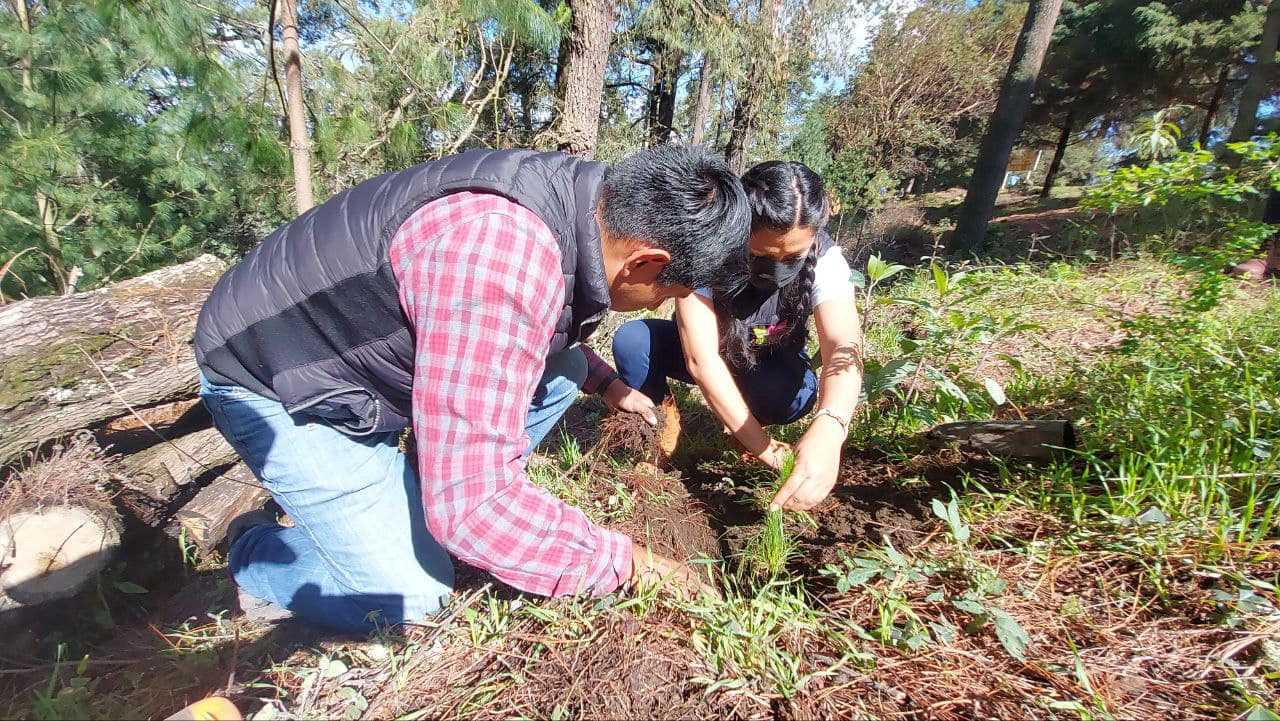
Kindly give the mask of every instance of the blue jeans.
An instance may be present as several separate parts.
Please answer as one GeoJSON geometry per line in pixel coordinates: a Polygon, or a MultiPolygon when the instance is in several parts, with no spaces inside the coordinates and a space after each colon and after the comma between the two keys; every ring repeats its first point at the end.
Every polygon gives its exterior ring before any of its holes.
{"type": "MultiPolygon", "coordinates": [[[[397,432],[352,438],[318,419],[291,416],[280,403],[239,387],[213,385],[201,376],[201,396],[219,430],[294,522],[289,529],[275,524],[252,527],[233,542],[228,567],[243,592],[292,611],[298,617],[342,631],[366,631],[378,625],[418,621],[436,612],[450,595],[454,578],[451,558],[427,529],[415,463],[399,450],[397,432]]],[[[551,430],[575,398],[588,370],[585,357],[577,347],[551,355],[533,398],[526,425],[532,448],[551,430]]]]}
{"type": "MultiPolygon", "coordinates": [[[[640,319],[625,323],[616,333],[613,340],[613,351],[616,368],[622,380],[628,385],[644,393],[656,403],[661,402],[670,392],[668,378],[693,384],[675,321],[656,319],[640,319]]],[[[744,371],[730,369],[753,415],[762,425],[776,425],[794,422],[809,412],[817,399],[818,381],[806,352],[794,353],[781,352],[761,358],[754,368],[744,371]]]]}

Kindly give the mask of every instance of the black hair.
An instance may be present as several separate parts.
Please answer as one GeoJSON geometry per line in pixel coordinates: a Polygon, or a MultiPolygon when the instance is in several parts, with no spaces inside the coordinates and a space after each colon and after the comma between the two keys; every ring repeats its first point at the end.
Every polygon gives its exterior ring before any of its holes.
{"type": "MultiPolygon", "coordinates": [[[[779,291],[779,320],[787,322],[789,326],[784,336],[776,341],[780,345],[789,345],[798,334],[807,337],[815,270],[821,243],[817,235],[826,225],[830,212],[830,202],[820,176],[806,165],[795,161],[769,161],[754,166],[743,175],[742,181],[751,209],[751,232],[766,229],[781,233],[797,228],[813,229],[815,233],[798,278],[779,291]]],[[[750,342],[750,329],[730,308],[732,293],[720,291],[713,294],[713,302],[721,330],[721,351],[730,364],[740,369],[751,368],[757,359],[750,342]]]]}
{"type": "Polygon", "coordinates": [[[705,287],[721,290],[735,290],[746,281],[750,212],[743,186],[724,160],[703,146],[664,145],[637,153],[614,165],[605,174],[601,198],[601,219],[604,229],[614,237],[649,242],[671,253],[671,260],[656,278],[663,285],[679,285],[694,289],[705,287]]]}

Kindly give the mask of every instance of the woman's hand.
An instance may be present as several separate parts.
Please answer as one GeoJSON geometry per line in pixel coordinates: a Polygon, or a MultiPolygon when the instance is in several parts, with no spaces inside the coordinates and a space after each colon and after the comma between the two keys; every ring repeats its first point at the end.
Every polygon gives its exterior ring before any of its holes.
{"type": "Polygon", "coordinates": [[[819,417],[796,446],[796,461],[790,477],[771,502],[770,510],[785,509],[795,511],[808,511],[827,498],[837,481],[842,447],[845,437],[843,428],[831,419],[819,417]]]}
{"type": "Polygon", "coordinates": [[[643,393],[630,387],[620,379],[614,379],[602,395],[607,405],[615,411],[634,413],[638,414],[652,426],[656,427],[658,422],[653,401],[643,393]]]}
{"type": "Polygon", "coordinates": [[[753,455],[770,468],[776,472],[780,471],[787,456],[792,454],[793,450],[790,444],[770,438],[768,444],[764,450],[753,455]]]}

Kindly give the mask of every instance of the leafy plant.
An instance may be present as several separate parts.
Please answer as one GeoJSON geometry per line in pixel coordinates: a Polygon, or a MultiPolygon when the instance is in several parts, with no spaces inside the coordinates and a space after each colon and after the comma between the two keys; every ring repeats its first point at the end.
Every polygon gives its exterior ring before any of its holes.
{"type": "Polygon", "coordinates": [[[1159,110],[1150,116],[1140,119],[1135,126],[1129,145],[1130,149],[1136,153],[1138,157],[1150,160],[1160,160],[1177,152],[1179,141],[1182,135],[1181,128],[1169,119],[1174,114],[1185,109],[1185,106],[1175,106],[1159,110]]]}

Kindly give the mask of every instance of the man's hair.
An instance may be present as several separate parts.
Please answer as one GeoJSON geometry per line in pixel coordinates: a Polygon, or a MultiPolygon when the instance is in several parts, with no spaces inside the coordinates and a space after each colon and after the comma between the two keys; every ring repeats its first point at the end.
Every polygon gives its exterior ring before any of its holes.
{"type": "Polygon", "coordinates": [[[650,243],[669,252],[672,260],[657,276],[658,283],[696,288],[735,289],[746,280],[751,211],[742,184],[723,159],[702,146],[665,145],[634,154],[606,171],[601,198],[602,227],[613,237],[650,243]]]}

